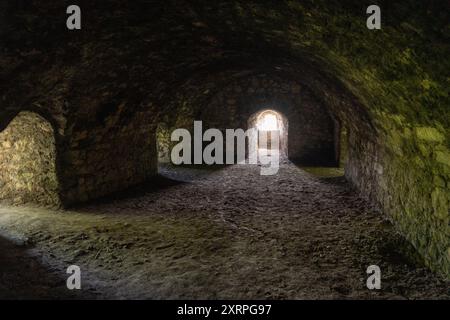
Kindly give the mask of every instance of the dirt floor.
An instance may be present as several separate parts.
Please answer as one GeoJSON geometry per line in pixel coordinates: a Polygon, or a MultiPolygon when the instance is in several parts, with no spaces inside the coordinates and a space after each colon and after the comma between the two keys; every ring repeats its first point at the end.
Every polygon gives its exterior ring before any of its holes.
{"type": "Polygon", "coordinates": [[[152,184],[142,186],[100,201],[67,211],[27,207],[0,206],[0,298],[75,298],[164,299],[169,298],[212,299],[450,299],[450,285],[418,264],[412,250],[383,218],[355,193],[335,169],[331,172],[333,177],[318,177],[322,171],[316,169],[305,171],[287,162],[275,176],[260,176],[258,166],[232,166],[216,170],[161,167],[161,176],[152,184]],[[67,267],[74,264],[82,269],[82,291],[66,290],[67,267]],[[377,264],[382,271],[382,289],[373,291],[366,288],[367,266],[377,264]]]}

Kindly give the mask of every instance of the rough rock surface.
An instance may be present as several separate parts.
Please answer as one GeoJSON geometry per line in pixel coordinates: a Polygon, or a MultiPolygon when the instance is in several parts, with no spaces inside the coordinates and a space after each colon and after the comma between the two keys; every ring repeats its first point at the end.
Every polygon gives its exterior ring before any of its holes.
{"type": "Polygon", "coordinates": [[[449,1],[382,1],[382,31],[367,29],[365,10],[373,0],[234,1],[175,1],[123,0],[81,1],[83,30],[70,31],[65,28],[67,1],[41,0],[16,1],[0,3],[0,131],[22,110],[35,111],[53,124],[57,153],[60,160],[58,176],[61,202],[68,205],[94,199],[145,181],[156,171],[157,153],[155,143],[156,127],[164,120],[169,127],[189,120],[227,87],[257,75],[293,81],[310,90],[347,130],[350,140],[347,178],[388,216],[433,270],[450,278],[450,238],[449,234],[450,178],[450,58],[449,1]]]}
{"type": "MultiPolygon", "coordinates": [[[[232,166],[213,171],[209,169],[160,167],[159,188],[143,186],[101,201],[77,208],[70,212],[51,211],[40,208],[0,207],[1,235],[22,239],[35,260],[48,267],[48,276],[60,278],[59,288],[44,286],[46,277],[25,287],[37,297],[47,297],[57,292],[70,298],[73,293],[62,289],[65,285],[65,268],[74,263],[82,268],[82,297],[123,298],[217,298],[300,299],[333,298],[406,299],[450,298],[450,285],[422,267],[414,252],[386,221],[355,193],[342,177],[322,177],[314,176],[289,163],[284,163],[278,175],[261,177],[258,166],[232,166]],[[382,273],[382,290],[372,292],[366,288],[366,267],[374,264],[380,266],[382,273]]],[[[3,271],[0,280],[0,296],[5,296],[4,289],[16,284],[22,289],[22,283],[12,279],[42,267],[37,262],[31,270],[26,264],[16,264],[14,273],[3,271]]],[[[15,261],[7,257],[2,257],[2,270],[15,261]]]]}

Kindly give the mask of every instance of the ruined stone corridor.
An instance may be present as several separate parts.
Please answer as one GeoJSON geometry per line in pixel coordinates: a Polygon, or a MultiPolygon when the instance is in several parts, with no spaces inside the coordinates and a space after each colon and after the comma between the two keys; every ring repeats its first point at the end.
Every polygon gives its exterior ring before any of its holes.
{"type": "MultiPolygon", "coordinates": [[[[0,278],[0,298],[15,298],[7,293],[13,283],[17,294],[36,298],[181,299],[396,299],[449,299],[449,284],[419,265],[413,250],[383,217],[361,199],[343,178],[337,169],[313,169],[321,175],[309,173],[286,161],[275,176],[260,176],[258,166],[240,165],[225,167],[219,170],[162,166],[158,179],[151,184],[129,190],[114,199],[107,198],[64,212],[38,208],[0,207],[0,236],[24,252],[21,260],[12,267],[15,274],[0,278]],[[78,264],[83,271],[83,286],[80,292],[65,291],[65,269],[72,264],[78,264]],[[373,263],[379,265],[383,275],[382,290],[371,291],[366,288],[366,268],[373,263]],[[41,273],[40,268],[48,271],[30,284],[24,274],[41,273]]],[[[15,262],[13,258],[1,256],[0,270],[15,262]]]]}
{"type": "Polygon", "coordinates": [[[99,1],[13,0],[0,2],[0,299],[274,299],[450,299],[450,1],[440,0],[417,1],[361,0],[212,1],[200,0],[105,0],[99,1]],[[70,278],[83,286],[81,290],[65,281],[70,278]],[[367,269],[375,265],[373,279],[367,269]]]}

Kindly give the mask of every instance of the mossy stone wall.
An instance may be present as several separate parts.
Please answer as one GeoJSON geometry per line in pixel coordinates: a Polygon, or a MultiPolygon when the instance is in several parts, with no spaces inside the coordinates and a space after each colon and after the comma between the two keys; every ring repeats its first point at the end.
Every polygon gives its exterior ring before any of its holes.
{"type": "Polygon", "coordinates": [[[356,135],[349,134],[349,155],[346,171],[347,178],[354,183],[361,193],[380,208],[394,224],[399,232],[407,238],[415,247],[427,266],[446,277],[450,277],[450,213],[449,209],[450,199],[450,155],[441,139],[442,135],[432,128],[417,127],[390,131],[388,135],[381,137],[376,141],[371,142],[362,140],[356,135]]]}
{"type": "Polygon", "coordinates": [[[7,128],[0,132],[0,199],[14,204],[33,203],[50,206],[59,206],[58,181],[56,170],[56,156],[55,141],[53,129],[50,123],[40,116],[32,112],[21,112],[10,123],[7,128]]]}

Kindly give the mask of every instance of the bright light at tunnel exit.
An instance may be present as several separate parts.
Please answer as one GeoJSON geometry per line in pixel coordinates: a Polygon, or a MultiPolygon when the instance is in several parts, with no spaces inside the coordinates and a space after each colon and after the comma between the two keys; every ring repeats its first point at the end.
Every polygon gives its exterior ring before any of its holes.
{"type": "Polygon", "coordinates": [[[264,113],[260,119],[258,119],[257,126],[259,130],[269,131],[278,130],[278,123],[276,115],[272,113],[264,113]]]}

